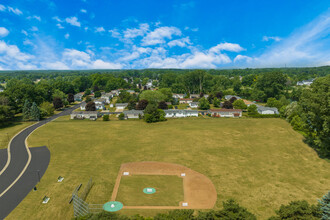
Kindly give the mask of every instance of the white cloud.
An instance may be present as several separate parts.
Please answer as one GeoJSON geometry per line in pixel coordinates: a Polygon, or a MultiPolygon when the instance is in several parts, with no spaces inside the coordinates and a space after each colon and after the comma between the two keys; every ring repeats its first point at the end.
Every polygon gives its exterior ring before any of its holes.
{"type": "Polygon", "coordinates": [[[173,40],[169,42],[168,41],[168,46],[171,47],[177,46],[182,47],[186,47],[186,46],[191,44],[189,37],[186,37],[184,38],[173,40]]]}
{"type": "Polygon", "coordinates": [[[39,21],[41,21],[41,17],[39,16],[33,15],[35,16],[28,16],[27,19],[30,20],[35,19],[39,21]]]}
{"type": "Polygon", "coordinates": [[[124,67],[122,66],[124,65],[115,63],[107,62],[106,62],[102,60],[98,59],[93,62],[92,63],[91,67],[94,69],[120,69],[124,67]]]}
{"type": "Polygon", "coordinates": [[[121,38],[121,34],[120,33],[117,29],[112,29],[114,30],[109,30],[109,32],[110,32],[112,37],[115,38],[121,38]]]}
{"type": "Polygon", "coordinates": [[[124,33],[124,37],[127,38],[135,38],[139,36],[144,36],[147,32],[149,29],[149,25],[146,23],[144,23],[139,25],[139,28],[126,29],[123,33],[124,33]]]}
{"type": "Polygon", "coordinates": [[[69,35],[71,34],[67,33],[63,36],[67,39],[71,36],[69,35]]]}
{"type": "Polygon", "coordinates": [[[58,22],[63,22],[58,16],[54,16],[54,17],[51,18],[55,20],[58,22]]]}
{"type": "Polygon", "coordinates": [[[7,29],[4,27],[0,27],[0,37],[6,37],[9,33],[8,29],[7,29]]]}
{"type": "Polygon", "coordinates": [[[22,53],[16,45],[9,45],[5,42],[0,40],[0,62],[3,62],[7,64],[13,64],[18,61],[27,61],[33,58],[33,56],[25,53],[22,53]]]}
{"type": "Polygon", "coordinates": [[[262,41],[268,41],[273,40],[277,42],[282,40],[280,37],[276,36],[263,36],[262,41]]]}
{"type": "Polygon", "coordinates": [[[238,44],[228,43],[221,43],[216,46],[211,48],[210,49],[209,51],[213,53],[219,53],[219,52],[224,50],[225,51],[235,52],[239,52],[245,49],[243,48],[238,44]]]}
{"type": "Polygon", "coordinates": [[[105,29],[102,27],[97,27],[95,30],[95,32],[105,32],[105,29]]]}
{"type": "Polygon", "coordinates": [[[41,67],[40,67],[41,69],[60,70],[65,70],[70,69],[65,63],[58,61],[54,62],[43,62],[41,63],[41,67]]]}
{"type": "Polygon", "coordinates": [[[165,39],[172,39],[172,37],[173,35],[180,36],[182,35],[181,30],[175,27],[169,27],[165,26],[163,27],[156,28],[154,31],[148,33],[142,40],[142,45],[145,46],[151,45],[162,44],[166,42],[165,39]]]}
{"type": "Polygon", "coordinates": [[[308,24],[303,27],[298,29],[292,33],[289,37],[284,39],[279,43],[274,45],[255,60],[254,65],[258,67],[272,67],[295,66],[317,66],[321,65],[330,61],[330,38],[328,37],[330,33],[330,11],[328,10],[327,12],[321,15],[308,24]]]}
{"type": "Polygon", "coordinates": [[[8,5],[7,9],[8,11],[13,13],[17,15],[21,15],[23,13],[17,8],[9,7],[8,5]]]}
{"type": "Polygon", "coordinates": [[[87,10],[85,9],[81,9],[80,12],[83,13],[87,13],[87,10]]]}
{"type": "Polygon", "coordinates": [[[248,56],[242,55],[238,55],[234,58],[234,62],[250,62],[254,59],[248,56]]]}
{"type": "Polygon", "coordinates": [[[39,30],[38,27],[34,26],[32,26],[30,30],[34,32],[38,31],[39,30]]]}
{"type": "Polygon", "coordinates": [[[27,31],[23,30],[20,32],[27,36],[28,35],[27,31]]]}
{"type": "Polygon", "coordinates": [[[60,29],[64,29],[64,27],[59,23],[55,25],[60,29]]]}
{"type": "Polygon", "coordinates": [[[80,27],[81,25],[81,24],[78,20],[78,18],[73,16],[74,17],[69,17],[64,20],[69,24],[73,25],[74,26],[80,27]]]}
{"type": "Polygon", "coordinates": [[[1,4],[0,5],[0,11],[5,11],[6,10],[6,6],[5,6],[1,4]]]}

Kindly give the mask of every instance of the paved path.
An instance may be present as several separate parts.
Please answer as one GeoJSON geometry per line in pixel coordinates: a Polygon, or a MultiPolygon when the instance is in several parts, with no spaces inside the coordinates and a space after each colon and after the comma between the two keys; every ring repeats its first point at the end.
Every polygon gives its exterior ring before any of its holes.
{"type": "Polygon", "coordinates": [[[60,113],[26,128],[16,135],[10,142],[8,148],[0,151],[0,219],[4,219],[28,194],[38,182],[45,172],[48,166],[50,159],[50,152],[46,146],[34,148],[28,148],[26,145],[26,139],[34,130],[59,117],[70,114],[75,109],[81,105],[75,105],[75,106],[67,109],[60,113]]]}

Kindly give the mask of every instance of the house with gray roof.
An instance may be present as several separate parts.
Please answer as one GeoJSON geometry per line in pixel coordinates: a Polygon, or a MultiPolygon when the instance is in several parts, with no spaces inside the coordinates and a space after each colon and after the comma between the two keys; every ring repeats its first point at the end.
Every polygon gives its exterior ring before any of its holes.
{"type": "Polygon", "coordinates": [[[116,111],[120,110],[124,110],[128,105],[128,103],[116,103],[115,108],[116,106],[116,111]]]}
{"type": "Polygon", "coordinates": [[[189,106],[192,108],[198,108],[199,102],[193,102],[189,103],[189,106]]]}
{"type": "Polygon", "coordinates": [[[229,100],[233,97],[235,97],[237,99],[241,99],[241,97],[234,95],[225,95],[225,99],[228,100],[229,100]]]}
{"type": "Polygon", "coordinates": [[[97,111],[82,111],[78,112],[73,112],[70,114],[70,118],[73,119],[83,119],[96,120],[98,118],[99,114],[97,111]]]}
{"type": "Polygon", "coordinates": [[[86,103],[84,102],[80,104],[80,109],[84,111],[86,110],[86,103]]]}
{"type": "Polygon", "coordinates": [[[132,118],[137,119],[141,116],[145,115],[144,114],[143,110],[127,110],[123,111],[123,112],[125,116],[125,118],[132,119],[132,118]]]}
{"type": "Polygon", "coordinates": [[[78,93],[74,95],[74,101],[82,101],[83,97],[83,93],[78,93]]]}
{"type": "Polygon", "coordinates": [[[257,110],[259,114],[279,114],[279,112],[277,108],[275,107],[268,107],[257,105],[257,110]]]}
{"type": "Polygon", "coordinates": [[[168,118],[175,118],[192,117],[198,117],[198,111],[196,110],[187,110],[171,109],[167,109],[169,110],[164,110],[165,114],[166,114],[165,117],[168,118]]]}

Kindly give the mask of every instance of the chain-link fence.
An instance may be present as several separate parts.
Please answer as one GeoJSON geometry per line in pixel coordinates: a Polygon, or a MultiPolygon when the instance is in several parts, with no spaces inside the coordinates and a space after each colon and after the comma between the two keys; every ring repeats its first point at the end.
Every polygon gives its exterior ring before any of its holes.
{"type": "Polygon", "coordinates": [[[87,196],[91,189],[93,185],[93,182],[91,177],[89,181],[83,190],[82,190],[80,194],[79,191],[80,187],[78,186],[74,191],[72,194],[72,200],[73,204],[74,214],[75,217],[84,216],[90,213],[97,213],[102,211],[103,209],[103,204],[89,204],[85,201],[87,197],[87,196]]]}

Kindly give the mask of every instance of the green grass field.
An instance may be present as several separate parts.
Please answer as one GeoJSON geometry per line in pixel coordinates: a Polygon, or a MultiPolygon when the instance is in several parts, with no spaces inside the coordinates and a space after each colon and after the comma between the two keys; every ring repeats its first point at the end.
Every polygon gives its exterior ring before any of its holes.
{"type": "MultiPolygon", "coordinates": [[[[311,203],[316,203],[318,199],[329,190],[330,170],[330,163],[319,158],[315,152],[303,142],[303,137],[292,129],[288,123],[281,119],[254,119],[196,118],[174,119],[154,124],[148,124],[140,120],[111,121],[105,122],[100,119],[96,121],[80,120],[74,121],[67,116],[58,119],[38,129],[29,137],[28,142],[30,146],[39,146],[48,145],[51,152],[51,162],[45,175],[39,184],[36,192],[32,191],[8,217],[8,219],[70,219],[73,215],[72,205],[68,204],[73,190],[80,183],[86,184],[91,176],[95,183],[88,197],[86,202],[101,204],[109,201],[121,163],[141,161],[160,161],[180,164],[203,174],[212,180],[216,188],[218,196],[216,208],[220,208],[223,201],[232,198],[236,199],[239,203],[257,215],[259,219],[264,219],[274,214],[274,210],[293,200],[304,199],[311,203]],[[48,204],[41,204],[42,198],[46,195],[51,198],[48,204]],[[62,183],[57,183],[58,175],[65,178],[62,183]]],[[[132,214],[154,215],[159,210],[123,210],[119,213],[132,214]]]]}
{"type": "Polygon", "coordinates": [[[130,206],[178,206],[180,201],[184,201],[183,192],[183,179],[177,176],[143,175],[136,175],[134,176],[122,176],[116,200],[121,202],[125,205],[130,206]],[[156,192],[153,194],[144,194],[143,189],[147,187],[151,187],[156,189],[156,192]]]}

